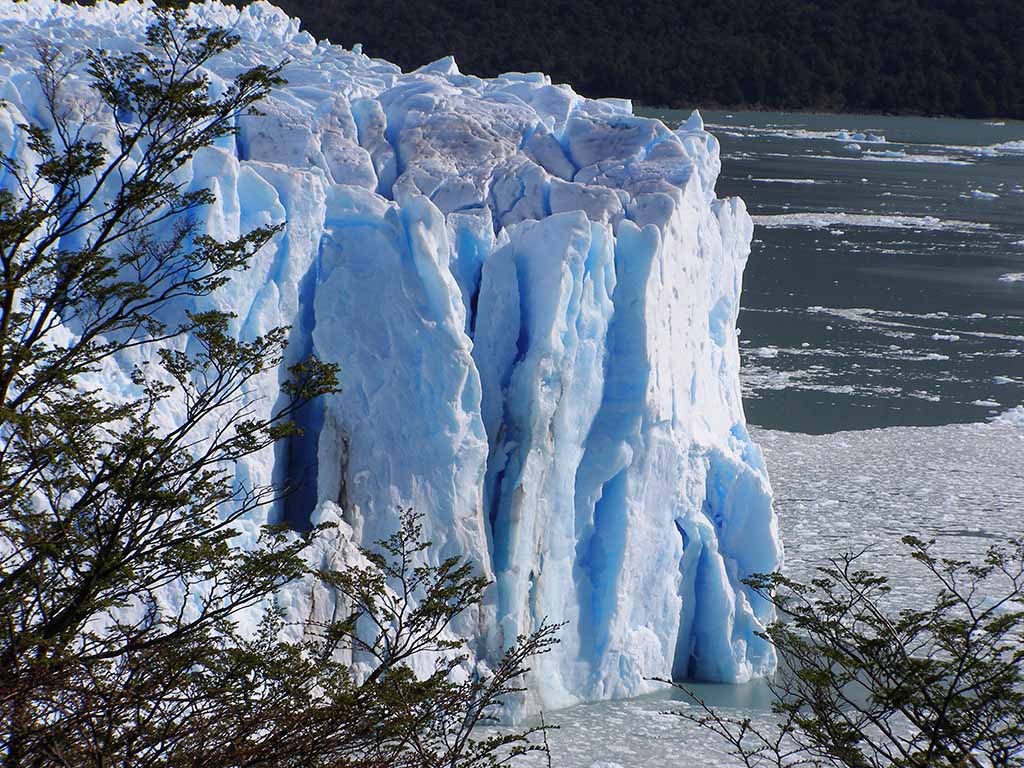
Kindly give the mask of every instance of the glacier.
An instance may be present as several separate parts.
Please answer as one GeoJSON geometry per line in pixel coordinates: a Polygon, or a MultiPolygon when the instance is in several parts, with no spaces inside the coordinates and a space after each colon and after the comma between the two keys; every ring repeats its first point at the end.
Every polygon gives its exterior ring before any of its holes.
{"type": "MultiPolygon", "coordinates": [[[[313,38],[281,10],[262,2],[239,9],[209,1],[188,9],[202,23],[233,28],[242,42],[210,65],[210,88],[219,90],[240,69],[287,59],[284,84],[228,137],[194,155],[182,183],[216,193],[201,222],[211,236],[228,239],[261,224],[285,222],[284,229],[242,273],[204,302],[236,315],[231,330],[243,339],[289,324],[291,344],[279,378],[264,376],[251,396],[261,409],[273,406],[285,366],[311,353],[341,366],[341,389],[303,414],[304,435],[239,462],[235,481],[241,485],[291,480],[301,488],[280,504],[246,521],[241,536],[254,538],[263,522],[284,520],[299,530],[330,520],[340,528],[320,541],[315,557],[339,567],[358,561],[357,549],[392,533],[403,507],[420,511],[432,562],[455,554],[468,559],[492,581],[479,608],[463,615],[455,629],[470,640],[469,664],[484,670],[518,636],[549,622],[565,622],[558,647],[534,661],[527,710],[650,692],[654,676],[740,683],[771,672],[775,655],[757,632],[772,619],[771,608],[741,583],[746,575],[778,569],[783,557],[765,462],[745,427],[740,391],[736,319],[753,224],[741,200],[716,198],[720,148],[696,112],[678,130],[635,114],[627,100],[585,98],[539,74],[511,73],[487,79],[461,73],[451,57],[405,73],[393,64],[313,38]]],[[[0,1],[0,151],[30,164],[20,123],[45,120],[34,72],[38,39],[73,50],[89,46],[121,51],[142,44],[152,5],[99,3],[87,8],[43,0],[0,1]]],[[[105,391],[130,393],[131,358],[95,374],[105,391]]],[[[281,596],[294,615],[325,610],[303,587],[281,596]]],[[[65,84],[80,105],[92,98],[80,71],[65,84]]],[[[102,120],[90,128],[105,141],[102,120]]]]}

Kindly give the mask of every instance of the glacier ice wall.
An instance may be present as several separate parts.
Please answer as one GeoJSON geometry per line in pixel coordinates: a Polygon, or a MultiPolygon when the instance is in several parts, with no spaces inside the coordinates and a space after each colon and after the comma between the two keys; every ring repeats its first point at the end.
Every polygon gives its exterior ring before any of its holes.
{"type": "MultiPolygon", "coordinates": [[[[269,514],[298,525],[339,518],[344,526],[321,547],[325,562],[354,563],[352,548],[393,532],[402,506],[423,512],[434,560],[456,554],[472,559],[494,581],[480,609],[462,617],[458,630],[472,637],[473,662],[483,665],[543,621],[566,622],[560,646],[534,663],[533,705],[554,708],[583,700],[641,694],[655,675],[739,682],[772,669],[773,653],[755,634],[772,613],[740,583],[747,574],[776,568],[782,556],[764,461],[746,431],[740,397],[735,319],[753,225],[741,200],[715,198],[720,149],[696,113],[677,130],[633,114],[628,101],[587,99],[539,74],[508,74],[490,80],[462,74],[449,58],[406,74],[394,65],[314,39],[280,11],[262,2],[238,10],[212,2],[190,10],[208,23],[231,26],[243,42],[211,65],[212,89],[243,67],[286,59],[287,82],[261,108],[265,115],[240,119],[238,134],[196,154],[186,183],[213,188],[218,201],[202,213],[209,234],[229,238],[260,224],[285,221],[287,226],[246,271],[205,302],[235,313],[234,332],[246,338],[283,324],[291,325],[290,361],[310,353],[340,364],[343,389],[304,414],[305,436],[239,463],[237,483],[295,480],[302,488],[269,514]]],[[[30,163],[18,123],[45,120],[33,72],[35,40],[120,50],[140,43],[148,20],[147,5],[101,3],[88,9],[41,0],[0,0],[0,150],[30,163]]],[[[128,359],[99,374],[108,389],[130,392],[128,359]]],[[[274,403],[279,382],[267,376],[253,396],[262,408],[274,403]]],[[[72,77],[67,85],[79,100],[90,99],[83,80],[72,77]]],[[[292,592],[292,609],[309,610],[308,596],[292,592]]],[[[264,519],[251,519],[244,535],[253,536],[264,519]]],[[[107,141],[101,121],[89,129],[107,141]]]]}

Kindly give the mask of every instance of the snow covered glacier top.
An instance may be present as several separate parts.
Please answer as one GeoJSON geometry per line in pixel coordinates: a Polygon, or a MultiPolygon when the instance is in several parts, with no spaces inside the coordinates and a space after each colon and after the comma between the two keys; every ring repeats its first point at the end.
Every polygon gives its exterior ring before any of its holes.
{"type": "MultiPolygon", "coordinates": [[[[434,558],[463,554],[495,580],[483,604],[458,627],[473,638],[473,661],[484,666],[509,643],[544,620],[567,622],[559,647],[535,663],[534,703],[548,708],[649,690],[645,678],[670,675],[738,682],[770,670],[775,658],[756,632],[772,614],[740,582],[746,575],[777,568],[781,555],[765,466],[745,427],[739,388],[735,319],[753,225],[741,200],[715,198],[720,149],[696,113],[678,130],[635,115],[625,100],[588,100],[541,74],[507,74],[490,80],[461,74],[451,58],[411,71],[314,39],[282,12],[262,2],[240,11],[211,1],[190,11],[207,23],[233,27],[243,42],[217,60],[210,75],[215,90],[242,68],[288,58],[284,85],[230,137],[194,157],[189,184],[212,188],[218,201],[203,212],[209,233],[227,238],[266,222],[288,223],[248,270],[211,299],[238,317],[234,331],[245,338],[283,324],[291,325],[291,360],[313,353],[340,364],[342,389],[308,413],[304,438],[252,458],[238,466],[238,483],[302,480],[304,489],[272,513],[299,525],[330,519],[342,520],[341,531],[316,555],[329,562],[349,562],[354,543],[369,543],[392,532],[401,506],[422,511],[434,558]]],[[[0,150],[27,159],[18,123],[41,119],[34,37],[68,46],[119,49],[139,44],[149,19],[149,5],[100,3],[89,9],[42,0],[0,0],[0,99],[0,150]]],[[[124,371],[106,371],[108,387],[128,386],[124,371]]],[[[262,402],[273,403],[278,381],[262,381],[262,402]]],[[[292,610],[311,610],[307,595],[293,592],[292,610]]]]}

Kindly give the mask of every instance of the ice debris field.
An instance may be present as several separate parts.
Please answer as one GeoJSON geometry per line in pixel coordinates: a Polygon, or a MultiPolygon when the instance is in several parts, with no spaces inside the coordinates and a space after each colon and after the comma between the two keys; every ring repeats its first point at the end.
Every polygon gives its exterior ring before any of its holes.
{"type": "MultiPolygon", "coordinates": [[[[260,224],[286,222],[284,231],[206,305],[235,313],[234,332],[243,339],[290,324],[289,363],[310,353],[340,365],[342,390],[306,413],[304,437],[246,460],[237,467],[238,484],[301,480],[304,488],[266,515],[297,525],[336,519],[342,526],[316,553],[327,564],[352,562],[357,544],[369,544],[396,529],[400,506],[421,511],[433,561],[455,554],[468,558],[493,580],[480,610],[464,616],[458,630],[472,638],[471,663],[484,668],[517,636],[548,622],[567,622],[557,649],[535,662],[530,707],[552,708],[652,690],[647,677],[672,675],[719,681],[747,681],[774,666],[771,650],[756,634],[771,612],[739,583],[747,574],[773,570],[782,558],[765,465],[743,422],[735,322],[753,225],[741,200],[715,198],[720,146],[696,114],[677,130],[634,114],[625,100],[587,100],[540,74],[508,74],[490,80],[462,74],[450,58],[405,74],[396,66],[313,38],[277,8],[259,2],[241,11],[213,2],[188,11],[205,23],[232,27],[242,41],[207,72],[214,93],[242,68],[288,59],[283,85],[232,136],[198,153],[184,175],[188,186],[211,188],[217,201],[201,213],[206,231],[230,239],[260,224]]],[[[41,0],[0,0],[0,151],[31,165],[20,123],[46,120],[34,71],[39,38],[77,52],[88,47],[123,50],[142,44],[151,6],[100,2],[90,9],[41,0]]],[[[96,381],[108,392],[133,395],[128,373],[137,360],[124,359],[96,381]]],[[[251,395],[257,408],[271,408],[280,382],[269,375],[251,395]]],[[[308,593],[294,589],[285,599],[297,615],[314,609],[308,593]]],[[[92,98],[82,71],[65,84],[82,105],[92,98]]],[[[93,117],[86,128],[99,141],[111,142],[110,123],[93,117]]],[[[264,518],[248,520],[244,536],[254,537],[264,518]]]]}

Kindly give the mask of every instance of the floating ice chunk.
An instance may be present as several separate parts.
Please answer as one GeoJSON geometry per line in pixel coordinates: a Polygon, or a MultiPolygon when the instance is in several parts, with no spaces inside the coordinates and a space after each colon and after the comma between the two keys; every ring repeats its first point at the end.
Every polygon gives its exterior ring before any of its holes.
{"type": "Polygon", "coordinates": [[[1015,273],[1005,273],[998,278],[1000,282],[1011,283],[1024,282],[1024,272],[1017,272],[1015,273]]]}
{"type": "MultiPolygon", "coordinates": [[[[833,161],[884,162],[925,164],[954,165],[960,166],[973,164],[973,160],[944,154],[911,154],[900,151],[883,151],[873,152],[869,150],[855,158],[847,155],[803,155],[803,159],[813,159],[833,161]]],[[[866,183],[865,178],[861,181],[866,183]]]]}
{"type": "Polygon", "coordinates": [[[830,138],[832,138],[838,141],[849,142],[876,143],[886,143],[886,139],[884,135],[878,134],[868,131],[869,132],[855,131],[853,132],[843,129],[834,134],[825,134],[830,138]]]}
{"type": "Polygon", "coordinates": [[[932,340],[941,341],[946,341],[955,342],[960,340],[960,336],[955,334],[950,334],[934,333],[931,337],[932,340]]]}
{"type": "Polygon", "coordinates": [[[1015,140],[994,145],[988,148],[998,153],[1013,154],[1024,154],[1024,140],[1015,140]]]}
{"type": "Polygon", "coordinates": [[[1018,405],[996,416],[992,421],[996,423],[1024,428],[1024,405],[1018,405]]]}
{"type": "Polygon", "coordinates": [[[775,178],[752,178],[751,180],[755,182],[769,183],[795,184],[800,185],[810,185],[822,183],[820,180],[810,179],[775,178]]]}
{"type": "Polygon", "coordinates": [[[978,189],[974,189],[970,192],[970,196],[976,199],[987,200],[992,200],[1000,198],[997,193],[989,192],[978,189]]]}
{"type": "Polygon", "coordinates": [[[885,229],[892,229],[972,231],[990,229],[990,224],[955,220],[945,220],[930,216],[888,215],[871,214],[807,212],[753,216],[753,220],[756,225],[772,228],[787,228],[792,227],[814,229],[828,229],[837,225],[885,229]]]}

